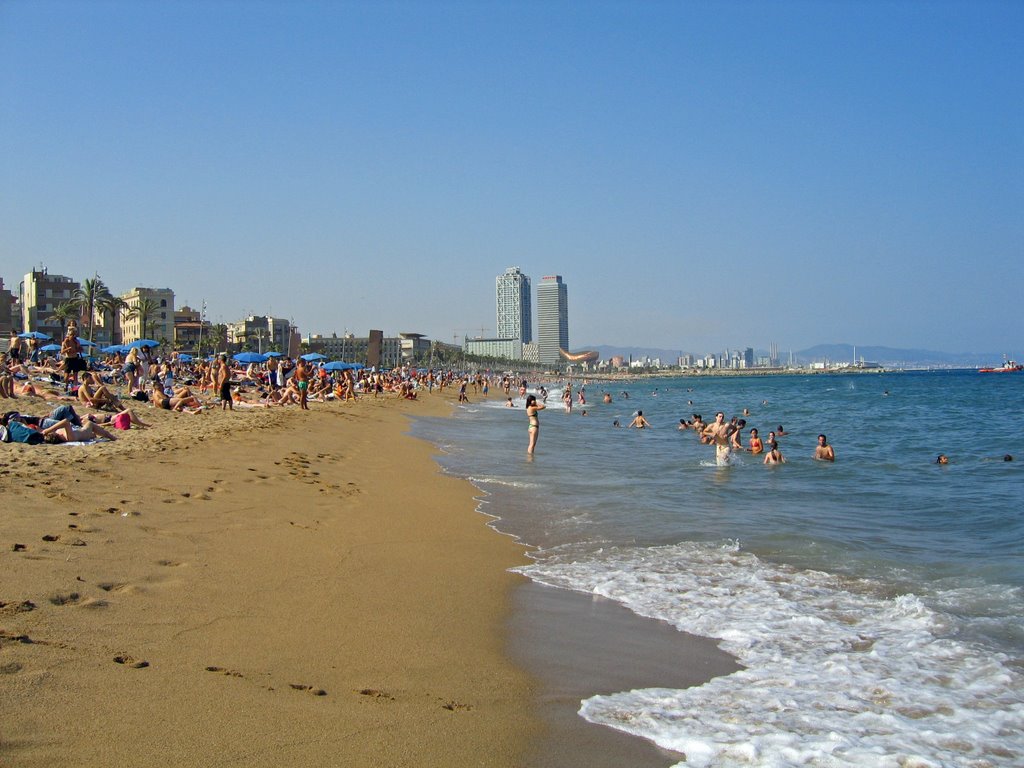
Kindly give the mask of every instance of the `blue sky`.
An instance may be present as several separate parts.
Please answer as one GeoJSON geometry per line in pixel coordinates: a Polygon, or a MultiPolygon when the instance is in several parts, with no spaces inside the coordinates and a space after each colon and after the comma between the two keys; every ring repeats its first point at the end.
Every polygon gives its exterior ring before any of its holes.
{"type": "Polygon", "coordinates": [[[1020,313],[1024,265],[1024,7],[1021,2],[597,2],[109,2],[0,0],[0,276],[14,287],[33,265],[80,279],[98,273],[117,293],[137,285],[173,288],[178,304],[206,302],[211,320],[228,322],[250,313],[290,316],[304,333],[417,331],[445,341],[495,330],[494,278],[516,264],[535,280],[557,272],[569,286],[570,345],[641,345],[699,353],[776,343],[784,350],[834,342],[957,351],[998,351],[1024,357],[1020,313]]]}

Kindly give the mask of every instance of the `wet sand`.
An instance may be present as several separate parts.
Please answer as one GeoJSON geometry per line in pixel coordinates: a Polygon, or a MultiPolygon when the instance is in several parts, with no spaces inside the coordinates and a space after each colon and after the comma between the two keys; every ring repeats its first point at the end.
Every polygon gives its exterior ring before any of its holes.
{"type": "Polygon", "coordinates": [[[740,669],[733,656],[720,650],[714,641],[680,632],[664,622],[644,618],[607,599],[548,587],[530,582],[517,587],[513,594],[513,612],[510,621],[510,650],[512,657],[537,677],[538,710],[547,727],[531,746],[526,763],[534,768],[665,768],[684,760],[684,755],[661,749],[647,740],[589,723],[577,714],[582,700],[594,695],[651,687],[685,688],[740,669]]]}

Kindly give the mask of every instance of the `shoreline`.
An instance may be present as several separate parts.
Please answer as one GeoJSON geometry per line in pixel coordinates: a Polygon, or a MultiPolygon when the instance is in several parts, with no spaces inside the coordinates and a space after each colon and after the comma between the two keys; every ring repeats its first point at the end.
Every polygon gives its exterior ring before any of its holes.
{"type": "MultiPolygon", "coordinates": [[[[0,567],[5,575],[0,602],[0,677],[8,718],[0,743],[0,760],[24,766],[199,765],[239,762],[249,765],[516,765],[540,728],[530,705],[534,682],[506,657],[505,629],[511,589],[525,580],[507,570],[524,561],[521,545],[492,531],[475,507],[473,486],[440,473],[432,445],[408,435],[408,415],[447,412],[446,399],[428,397],[415,404],[392,399],[298,409],[259,409],[192,416],[140,409],[153,429],[123,433],[116,442],[85,446],[3,446],[0,478],[8,511],[0,523],[0,567]]],[[[24,399],[12,404],[37,413],[49,406],[24,399]]]]}
{"type": "MultiPolygon", "coordinates": [[[[541,586],[509,570],[526,562],[527,544],[498,531],[476,500],[480,492],[471,482],[443,474],[436,460],[437,446],[410,434],[410,418],[450,416],[453,393],[408,402],[393,398],[313,406],[313,410],[255,408],[190,415],[144,408],[137,412],[154,428],[117,433],[116,442],[82,446],[5,446],[0,449],[0,485],[10,513],[0,519],[0,690],[14,716],[0,736],[0,759],[24,766],[203,765],[240,761],[253,766],[322,764],[550,766],[668,766],[680,759],[645,740],[584,721],[577,713],[582,698],[617,689],[660,684],[695,685],[737,667],[713,642],[681,633],[608,602],[541,586]],[[614,654],[631,654],[637,661],[623,677],[615,670],[614,654]]],[[[53,404],[23,397],[11,405],[40,414],[53,404]]]]}

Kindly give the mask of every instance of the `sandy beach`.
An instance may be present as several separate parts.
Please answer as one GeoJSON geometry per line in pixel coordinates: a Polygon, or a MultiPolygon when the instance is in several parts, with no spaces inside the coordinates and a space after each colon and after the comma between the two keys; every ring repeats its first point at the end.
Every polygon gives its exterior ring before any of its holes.
{"type": "MultiPolygon", "coordinates": [[[[451,407],[447,393],[411,400],[362,398],[356,403],[314,404],[313,410],[248,408],[181,415],[145,407],[137,411],[153,427],[117,433],[117,441],[83,446],[4,444],[0,458],[4,510],[0,523],[0,685],[5,715],[0,738],[0,763],[22,766],[309,765],[668,766],[681,759],[639,739],[584,722],[576,713],[581,699],[599,692],[656,684],[691,685],[735,669],[732,659],[714,646],[601,601],[532,584],[507,569],[526,562],[523,545],[490,529],[470,483],[441,474],[429,444],[406,435],[410,415],[446,415],[451,407]]],[[[33,414],[48,411],[50,404],[26,398],[6,402],[33,414]]]]}
{"type": "MultiPolygon", "coordinates": [[[[3,445],[0,466],[4,505],[0,553],[0,687],[5,715],[0,740],[0,763],[20,766],[313,765],[515,765],[537,727],[530,712],[531,682],[505,657],[504,634],[509,590],[521,579],[506,570],[523,559],[522,546],[492,531],[475,509],[471,485],[441,475],[426,444],[404,435],[407,413],[445,413],[448,404],[436,397],[410,403],[392,399],[298,409],[212,411],[196,416],[140,409],[155,427],[118,434],[117,442],[82,446],[3,445]]],[[[43,412],[45,404],[8,400],[29,412],[43,412]]]]}

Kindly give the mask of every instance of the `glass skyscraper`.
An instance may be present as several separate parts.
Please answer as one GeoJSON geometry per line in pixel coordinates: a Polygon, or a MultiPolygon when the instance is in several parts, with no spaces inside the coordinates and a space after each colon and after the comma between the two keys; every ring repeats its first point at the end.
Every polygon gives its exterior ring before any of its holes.
{"type": "Polygon", "coordinates": [[[569,345],[567,297],[567,286],[563,283],[560,275],[543,277],[538,287],[538,362],[545,364],[557,364],[561,362],[560,349],[568,350],[569,345]]]}
{"type": "Polygon", "coordinates": [[[500,339],[519,339],[524,345],[533,341],[532,328],[531,282],[529,277],[521,272],[519,267],[509,267],[504,273],[496,278],[496,296],[497,322],[496,337],[500,339]]]}

